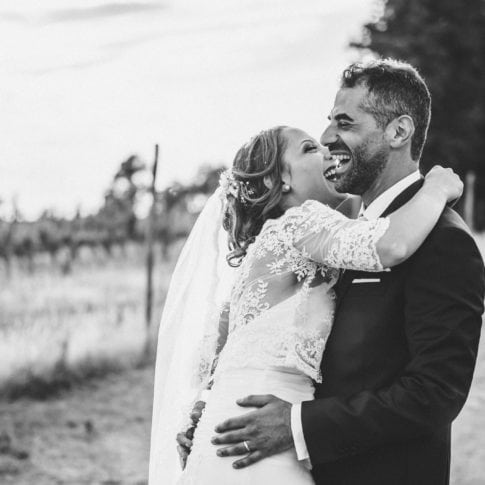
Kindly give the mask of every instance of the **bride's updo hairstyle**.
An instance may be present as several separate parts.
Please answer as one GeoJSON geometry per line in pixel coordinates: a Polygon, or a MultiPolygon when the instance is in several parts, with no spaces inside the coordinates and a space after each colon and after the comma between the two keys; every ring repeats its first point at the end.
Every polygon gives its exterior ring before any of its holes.
{"type": "Polygon", "coordinates": [[[221,177],[221,184],[225,190],[226,201],[223,219],[223,227],[228,233],[228,243],[230,252],[227,256],[228,264],[234,267],[239,266],[246,253],[248,247],[254,240],[261,230],[264,223],[267,219],[279,217],[284,212],[280,207],[283,186],[282,173],[283,163],[282,158],[286,148],[286,140],[283,134],[284,125],[262,131],[239,149],[234,159],[232,169],[223,173],[221,177]]]}

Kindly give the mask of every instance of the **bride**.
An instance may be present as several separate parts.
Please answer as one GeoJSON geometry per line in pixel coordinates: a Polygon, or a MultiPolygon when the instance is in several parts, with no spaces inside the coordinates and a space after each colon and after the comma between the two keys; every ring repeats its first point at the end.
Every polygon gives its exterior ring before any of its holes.
{"type": "MultiPolygon", "coordinates": [[[[382,272],[400,263],[414,253],[435,225],[446,203],[461,195],[462,183],[451,170],[435,166],[425,178],[423,186],[411,201],[388,217],[371,221],[350,219],[337,210],[344,199],[333,187],[332,180],[339,175],[340,161],[302,130],[285,127],[277,127],[261,132],[237,152],[232,169],[221,175],[221,186],[206,204],[182,252],[173,275],[162,318],[157,355],[150,463],[150,485],[195,484],[227,485],[272,483],[297,485],[314,484],[309,470],[297,460],[294,448],[267,458],[241,470],[233,468],[233,457],[220,457],[211,441],[216,424],[242,412],[235,400],[249,394],[272,394],[292,403],[313,399],[313,381],[321,382],[320,363],[332,325],[335,302],[334,286],[342,270],[351,269],[382,272]],[[184,469],[178,460],[175,440],[177,432],[191,427],[190,413],[194,403],[201,399],[202,392],[207,405],[195,432],[192,448],[184,469]]],[[[246,441],[243,446],[254,452],[254,445],[246,441]]]]}

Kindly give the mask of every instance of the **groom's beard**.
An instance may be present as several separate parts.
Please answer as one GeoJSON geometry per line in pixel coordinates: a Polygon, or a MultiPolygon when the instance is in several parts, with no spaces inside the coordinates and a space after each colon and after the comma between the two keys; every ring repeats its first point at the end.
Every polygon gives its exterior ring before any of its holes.
{"type": "Polygon", "coordinates": [[[370,189],[376,179],[380,176],[387,164],[389,157],[390,151],[389,147],[383,146],[378,147],[370,153],[368,144],[364,143],[355,149],[352,154],[352,165],[349,170],[340,178],[335,183],[335,187],[338,192],[361,195],[370,189]]]}

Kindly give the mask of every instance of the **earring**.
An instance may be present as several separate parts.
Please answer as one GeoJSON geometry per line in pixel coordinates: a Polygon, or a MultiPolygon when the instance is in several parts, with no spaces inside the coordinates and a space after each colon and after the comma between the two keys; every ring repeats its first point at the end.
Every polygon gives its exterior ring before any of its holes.
{"type": "Polygon", "coordinates": [[[284,193],[286,193],[290,192],[291,188],[289,184],[285,183],[283,183],[282,188],[282,192],[284,193]]]}

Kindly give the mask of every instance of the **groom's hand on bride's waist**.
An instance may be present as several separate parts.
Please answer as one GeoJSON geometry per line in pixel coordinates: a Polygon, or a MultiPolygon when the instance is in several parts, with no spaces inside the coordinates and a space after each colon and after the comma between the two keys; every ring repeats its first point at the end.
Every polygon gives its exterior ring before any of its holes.
{"type": "Polygon", "coordinates": [[[217,450],[218,456],[231,456],[246,455],[245,457],[232,463],[235,468],[244,468],[268,456],[290,449],[294,445],[291,428],[291,403],[278,398],[273,395],[254,395],[238,400],[237,404],[244,407],[254,407],[259,408],[242,416],[231,418],[216,426],[215,430],[218,434],[212,438],[212,443],[216,445],[227,445],[217,450]]]}
{"type": "Polygon", "coordinates": [[[205,407],[205,401],[197,401],[195,404],[190,416],[193,425],[188,429],[177,434],[176,440],[178,444],[177,448],[182,468],[184,468],[189,454],[190,454],[194,432],[197,426],[203,411],[205,407]]]}

